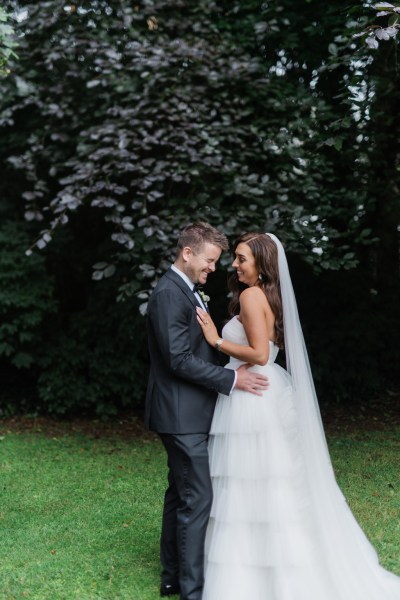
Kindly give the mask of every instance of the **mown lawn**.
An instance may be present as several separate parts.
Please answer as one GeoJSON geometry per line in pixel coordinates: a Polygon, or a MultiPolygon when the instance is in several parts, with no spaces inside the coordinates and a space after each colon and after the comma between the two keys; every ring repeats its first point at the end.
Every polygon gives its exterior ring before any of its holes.
{"type": "MultiPolygon", "coordinates": [[[[34,599],[39,600],[88,599],[154,600],[158,597],[159,572],[158,541],[165,473],[165,459],[162,447],[155,438],[133,436],[132,440],[119,438],[97,439],[75,433],[63,434],[50,437],[44,433],[5,432],[0,437],[0,598],[10,600],[34,599]]],[[[399,465],[400,435],[400,431],[337,435],[330,439],[331,452],[339,481],[353,510],[378,551],[382,562],[386,567],[400,574],[400,498],[399,465]]]]}

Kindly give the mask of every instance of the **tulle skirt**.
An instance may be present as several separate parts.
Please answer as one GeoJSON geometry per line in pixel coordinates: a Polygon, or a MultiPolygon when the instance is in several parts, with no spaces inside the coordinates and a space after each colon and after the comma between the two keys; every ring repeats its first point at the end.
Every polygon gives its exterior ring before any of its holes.
{"type": "Polygon", "coordinates": [[[213,484],[214,498],[206,540],[206,552],[204,600],[337,600],[329,591],[329,575],[317,550],[318,546],[312,518],[303,460],[297,434],[297,416],[288,374],[276,364],[264,366],[262,371],[269,377],[269,389],[260,397],[236,389],[231,396],[219,395],[210,434],[210,467],[213,484]]]}
{"type": "MultiPolygon", "coordinates": [[[[294,394],[289,374],[274,363],[278,349],[271,341],[269,363],[262,367],[252,366],[252,370],[267,375],[270,387],[259,397],[236,389],[230,397],[220,395],[217,402],[210,437],[210,467],[213,484],[214,498],[206,540],[205,581],[203,600],[400,600],[400,578],[384,570],[379,564],[376,553],[354,518],[336,482],[319,419],[311,373],[297,379],[294,394]],[[301,412],[297,413],[297,406],[303,407],[301,412]]],[[[298,374],[309,369],[304,341],[294,325],[293,330],[297,337],[290,356],[292,371],[298,374]]],[[[223,337],[244,345],[248,344],[244,328],[236,316],[224,326],[223,337]]],[[[238,368],[242,362],[231,358],[228,368],[238,368]]]]}

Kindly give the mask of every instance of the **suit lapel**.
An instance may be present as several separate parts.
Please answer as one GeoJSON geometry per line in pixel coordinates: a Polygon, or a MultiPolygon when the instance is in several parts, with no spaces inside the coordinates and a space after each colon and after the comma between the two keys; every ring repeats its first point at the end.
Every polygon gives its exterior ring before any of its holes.
{"type": "Polygon", "coordinates": [[[165,274],[166,277],[174,282],[181,290],[187,297],[193,305],[195,307],[201,306],[200,305],[195,296],[196,295],[192,292],[184,280],[176,273],[170,268],[165,274]]]}

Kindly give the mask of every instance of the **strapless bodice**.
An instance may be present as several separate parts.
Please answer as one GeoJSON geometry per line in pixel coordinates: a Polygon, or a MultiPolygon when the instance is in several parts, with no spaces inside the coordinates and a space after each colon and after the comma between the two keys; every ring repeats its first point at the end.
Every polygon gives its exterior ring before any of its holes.
{"type": "MultiPolygon", "coordinates": [[[[237,344],[244,345],[248,345],[248,341],[243,324],[239,320],[237,316],[235,316],[228,322],[227,322],[222,331],[222,337],[225,339],[237,344]]],[[[279,347],[275,345],[272,341],[269,341],[269,356],[267,365],[271,365],[274,363],[279,351],[279,347]]],[[[231,357],[228,367],[235,369],[245,362],[231,357]]]]}

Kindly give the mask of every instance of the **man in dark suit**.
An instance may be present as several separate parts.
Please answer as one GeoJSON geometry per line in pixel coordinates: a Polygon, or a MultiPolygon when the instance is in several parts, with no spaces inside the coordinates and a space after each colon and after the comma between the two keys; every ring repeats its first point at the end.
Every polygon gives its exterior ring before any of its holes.
{"type": "Polygon", "coordinates": [[[208,458],[208,436],[218,392],[228,396],[235,387],[258,394],[268,386],[265,378],[249,371],[247,364],[234,371],[219,366],[218,348],[213,348],[206,342],[196,318],[196,306],[205,306],[193,285],[205,284],[210,273],[214,272],[222,250],[228,250],[227,237],[207,223],[197,222],[185,228],[179,236],[175,263],[160,280],[150,298],[148,309],[148,340],[151,365],[146,400],[145,422],[147,427],[160,435],[168,456],[168,487],[165,494],[161,539],[161,553],[162,573],[160,595],[167,596],[180,593],[181,600],[201,600],[203,584],[204,540],[212,502],[212,491],[208,458]]]}

